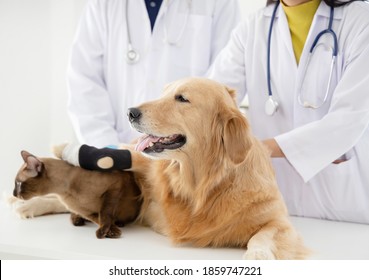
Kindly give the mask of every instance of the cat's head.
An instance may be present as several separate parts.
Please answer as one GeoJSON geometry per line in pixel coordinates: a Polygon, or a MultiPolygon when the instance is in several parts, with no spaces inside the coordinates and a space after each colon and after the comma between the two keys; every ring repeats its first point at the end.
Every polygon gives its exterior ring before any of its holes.
{"type": "Polygon", "coordinates": [[[26,151],[22,151],[21,155],[24,161],[24,162],[17,174],[15,180],[15,185],[13,193],[14,196],[25,200],[29,199],[35,196],[44,195],[44,191],[45,171],[45,167],[43,162],[35,156],[26,151]]]}

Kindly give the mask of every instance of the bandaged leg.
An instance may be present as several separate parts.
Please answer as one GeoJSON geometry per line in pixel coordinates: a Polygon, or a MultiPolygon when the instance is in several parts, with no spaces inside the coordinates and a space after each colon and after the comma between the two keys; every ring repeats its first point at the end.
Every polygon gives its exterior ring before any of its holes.
{"type": "Polygon", "coordinates": [[[83,168],[91,170],[109,171],[112,170],[122,170],[131,168],[131,155],[130,151],[122,149],[123,150],[107,148],[103,148],[99,149],[91,146],[86,145],[82,145],[68,144],[64,148],[61,154],[61,158],[72,164],[76,166],[80,166],[83,168]]]}
{"type": "Polygon", "coordinates": [[[126,150],[113,149],[109,148],[103,148],[99,149],[91,146],[86,145],[82,145],[79,151],[79,162],[80,166],[86,169],[93,170],[122,170],[131,168],[131,155],[130,151],[126,150]]]}

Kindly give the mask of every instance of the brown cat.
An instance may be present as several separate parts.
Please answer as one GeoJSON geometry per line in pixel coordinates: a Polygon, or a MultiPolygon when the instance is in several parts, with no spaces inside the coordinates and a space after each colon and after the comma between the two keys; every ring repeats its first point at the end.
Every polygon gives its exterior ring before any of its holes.
{"type": "Polygon", "coordinates": [[[79,167],[73,166],[62,160],[51,158],[38,158],[23,150],[21,153],[24,163],[18,172],[15,181],[15,187],[13,193],[15,197],[26,200],[30,199],[36,196],[41,196],[49,194],[56,194],[62,203],[70,210],[72,222],[75,226],[83,225],[86,219],[95,223],[100,226],[96,233],[97,238],[117,238],[121,235],[121,231],[118,227],[135,220],[139,213],[141,205],[140,190],[134,179],[133,173],[120,171],[103,172],[86,170],[79,167]]]}

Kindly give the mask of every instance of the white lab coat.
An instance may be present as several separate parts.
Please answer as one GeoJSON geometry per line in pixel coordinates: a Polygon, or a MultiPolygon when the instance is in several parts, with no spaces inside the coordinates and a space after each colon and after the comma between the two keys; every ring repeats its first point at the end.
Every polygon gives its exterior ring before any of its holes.
{"type": "Polygon", "coordinates": [[[148,100],[160,97],[164,85],[174,80],[188,76],[200,76],[205,74],[216,55],[228,42],[232,30],[240,20],[240,12],[238,0],[177,0],[163,1],[152,32],[144,0],[129,0],[128,5],[128,20],[132,46],[141,55],[137,64],[127,64],[125,58],[127,47],[126,0],[93,0],[88,3],[80,22],[72,49],[68,74],[69,99],[68,110],[79,142],[94,145],[98,147],[130,142],[138,134],[130,127],[126,113],[128,108],[148,100]],[[164,42],[165,30],[171,42],[179,41],[176,46],[164,42]],[[191,3],[191,11],[188,10],[188,3],[191,3]],[[183,36],[179,36],[183,30],[183,36]]]}
{"type": "MultiPolygon", "coordinates": [[[[301,85],[302,75],[310,47],[317,34],[328,27],[330,8],[322,1],[316,13],[298,67],[295,59],[286,17],[281,5],[278,9],[273,29],[271,47],[271,78],[273,95],[279,104],[279,110],[272,116],[265,115],[264,107],[268,94],[266,74],[267,36],[274,4],[259,11],[236,28],[228,45],[220,54],[209,72],[210,77],[237,89],[240,101],[247,93],[249,100],[249,118],[253,132],[260,139],[275,138],[287,158],[273,159],[279,185],[288,207],[290,214],[295,215],[365,223],[369,223],[369,36],[369,4],[362,2],[355,2],[349,5],[335,9],[333,28],[338,37],[339,52],[328,100],[321,108],[315,110],[302,107],[297,100],[301,85]],[[340,158],[345,158],[345,162],[338,164],[331,163],[340,158]]],[[[315,54],[310,66],[301,92],[306,100],[320,103],[315,98],[323,98],[327,84],[329,71],[325,71],[331,60],[331,50],[321,46],[315,54]]],[[[325,37],[323,46],[331,46],[331,37],[325,37]]]]}

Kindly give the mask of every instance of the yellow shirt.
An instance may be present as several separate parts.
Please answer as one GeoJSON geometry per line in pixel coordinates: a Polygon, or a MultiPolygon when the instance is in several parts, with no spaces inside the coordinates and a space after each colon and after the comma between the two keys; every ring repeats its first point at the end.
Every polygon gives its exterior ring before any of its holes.
{"type": "Polygon", "coordinates": [[[312,22],[317,9],[320,4],[321,0],[312,0],[305,3],[295,6],[288,7],[281,0],[281,3],[287,18],[291,35],[294,52],[296,59],[298,65],[300,57],[312,22]]]}

